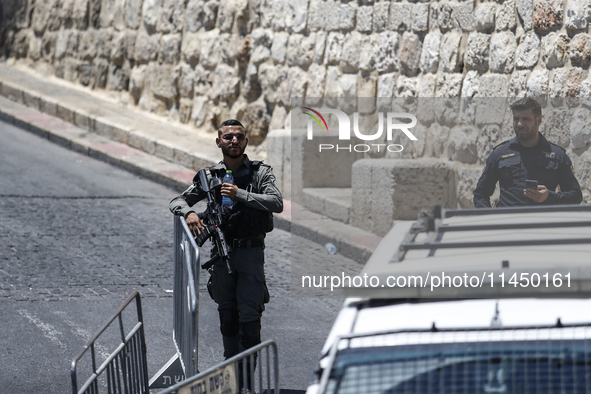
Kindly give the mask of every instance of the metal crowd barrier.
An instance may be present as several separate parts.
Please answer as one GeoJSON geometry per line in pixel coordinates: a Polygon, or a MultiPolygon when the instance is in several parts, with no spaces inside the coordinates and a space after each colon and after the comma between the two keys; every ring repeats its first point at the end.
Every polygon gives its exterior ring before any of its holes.
{"type": "Polygon", "coordinates": [[[71,374],[73,393],[78,394],[82,393],[97,394],[101,392],[133,394],[138,393],[149,393],[146,348],[140,294],[136,291],[126,300],[113,316],[84,347],[83,351],[72,361],[71,374]],[[97,368],[95,342],[111,325],[116,320],[118,320],[121,343],[111,355],[97,368]],[[92,374],[82,387],[78,390],[77,377],[77,364],[90,348],[91,355],[92,374]],[[122,314],[126,307],[134,300],[136,301],[137,323],[129,333],[125,336],[122,314]],[[106,376],[102,374],[106,371],[106,376]]]}
{"type": "Polygon", "coordinates": [[[150,380],[150,388],[165,388],[184,379],[191,377],[198,373],[198,336],[199,294],[197,286],[199,282],[199,249],[183,217],[174,216],[174,265],[173,312],[173,339],[178,353],[150,380]]]}
{"type": "Polygon", "coordinates": [[[160,392],[159,394],[170,394],[174,393],[183,394],[208,393],[233,394],[241,394],[247,392],[244,388],[250,389],[250,393],[265,394],[279,394],[279,380],[278,351],[276,343],[272,340],[268,340],[237,355],[201,373],[160,392]],[[241,386],[240,382],[244,382],[241,386]]]}

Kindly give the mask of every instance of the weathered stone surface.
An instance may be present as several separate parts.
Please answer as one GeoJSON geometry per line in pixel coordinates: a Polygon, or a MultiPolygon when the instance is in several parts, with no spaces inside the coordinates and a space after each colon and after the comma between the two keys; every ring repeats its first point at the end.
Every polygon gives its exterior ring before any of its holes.
{"type": "Polygon", "coordinates": [[[430,3],[423,3],[419,4],[414,4],[412,12],[412,31],[420,33],[428,31],[429,27],[429,17],[430,3]]]}
{"type": "Polygon", "coordinates": [[[361,34],[354,32],[347,35],[344,40],[340,62],[340,66],[343,72],[356,72],[359,68],[360,47],[361,43],[361,34]]]}
{"type": "Polygon", "coordinates": [[[478,130],[476,127],[465,125],[459,125],[452,128],[450,132],[448,149],[449,159],[462,162],[462,163],[471,164],[476,163],[478,159],[478,155],[476,143],[478,136],[478,130]]]}
{"type": "Polygon", "coordinates": [[[508,84],[508,80],[507,76],[503,75],[496,74],[488,74],[480,77],[479,82],[479,91],[478,96],[480,97],[503,98],[507,97],[508,84]]]}
{"type": "Polygon", "coordinates": [[[179,102],[179,121],[184,124],[189,123],[190,119],[191,121],[191,117],[193,106],[193,102],[191,98],[182,97],[179,102]]]}
{"type": "Polygon", "coordinates": [[[314,34],[307,36],[298,34],[294,34],[289,37],[287,48],[287,64],[291,66],[307,67],[312,64],[314,57],[314,51],[316,38],[314,34]]]}
{"type": "Polygon", "coordinates": [[[326,75],[325,96],[325,103],[330,107],[336,107],[338,104],[338,100],[334,99],[338,96],[339,87],[338,89],[338,82],[342,74],[339,68],[334,66],[327,67],[326,75]]]}
{"type": "Polygon", "coordinates": [[[277,104],[273,110],[273,112],[269,124],[269,131],[275,130],[279,130],[284,128],[285,121],[288,115],[286,108],[277,104]]]}
{"type": "Polygon", "coordinates": [[[591,152],[586,152],[581,155],[576,167],[576,177],[579,182],[582,189],[591,190],[591,152]]]}
{"type": "Polygon", "coordinates": [[[27,31],[23,30],[20,30],[14,34],[13,42],[12,44],[13,52],[16,58],[26,57],[28,49],[28,39],[29,35],[27,31]]]}
{"type": "Polygon", "coordinates": [[[517,11],[521,19],[524,31],[530,31],[533,27],[533,0],[516,0],[516,5],[517,11]]]}
{"type": "Polygon", "coordinates": [[[199,60],[201,47],[200,36],[196,33],[187,32],[182,36],[181,51],[183,60],[191,64],[195,65],[199,60]]]}
{"type": "MultiPolygon", "coordinates": [[[[129,0],[124,3],[124,15],[125,25],[127,28],[137,30],[141,23],[142,16],[141,12],[142,6],[142,0],[129,0]]],[[[77,2],[84,2],[84,4],[81,8],[85,14],[87,11],[87,0],[77,0],[77,2]]],[[[82,19],[86,19],[84,16],[82,19]]],[[[82,15],[82,12],[79,13],[82,15]]]]}
{"type": "Polygon", "coordinates": [[[582,149],[588,147],[591,143],[591,111],[585,108],[578,108],[573,114],[570,126],[570,130],[571,144],[574,149],[582,149]]]}
{"type": "Polygon", "coordinates": [[[156,34],[149,35],[144,32],[140,32],[137,36],[135,45],[134,58],[137,62],[146,63],[150,61],[155,60],[158,53],[158,44],[160,36],[156,34]]]}
{"type": "Polygon", "coordinates": [[[374,4],[373,21],[373,32],[378,33],[387,30],[388,26],[390,5],[388,2],[382,2],[374,4]]]}
{"type": "Polygon", "coordinates": [[[446,74],[444,73],[439,76],[437,83],[436,97],[456,97],[460,96],[461,89],[463,76],[460,74],[446,74]]]}
{"type": "Polygon", "coordinates": [[[551,69],[564,66],[569,56],[569,46],[570,40],[566,34],[552,32],[542,38],[541,44],[542,48],[541,58],[544,65],[549,69],[551,69]]]}
{"type": "Polygon", "coordinates": [[[476,109],[480,102],[474,98],[478,95],[479,89],[479,80],[478,71],[472,70],[467,72],[462,85],[459,118],[459,123],[471,124],[475,124],[476,109]]]}
{"type": "Polygon", "coordinates": [[[517,18],[515,8],[515,0],[510,0],[496,6],[496,30],[499,31],[508,30],[512,30],[516,28],[517,24],[517,18]]]}
{"type": "Polygon", "coordinates": [[[156,27],[159,17],[162,0],[144,0],[142,6],[142,16],[144,25],[149,32],[152,32],[156,30],[156,27]]]}
{"type": "Polygon", "coordinates": [[[243,85],[241,91],[241,95],[249,102],[255,101],[261,94],[261,89],[260,84],[258,78],[258,71],[257,67],[253,64],[249,64],[246,69],[243,85]]]}
{"type": "Polygon", "coordinates": [[[93,58],[92,64],[91,81],[91,87],[100,88],[105,88],[107,82],[108,70],[109,65],[108,61],[102,58],[93,58]]]}
{"type": "Polygon", "coordinates": [[[357,94],[360,99],[358,101],[358,111],[362,114],[373,114],[376,110],[376,106],[375,99],[377,91],[377,76],[376,72],[371,74],[365,75],[362,74],[359,78],[357,82],[357,94]]]}
{"type": "Polygon", "coordinates": [[[557,144],[566,149],[570,144],[570,126],[571,116],[566,108],[552,108],[544,112],[544,119],[542,126],[545,136],[549,141],[557,144]]]}
{"type": "Polygon", "coordinates": [[[486,32],[494,29],[495,25],[495,19],[496,3],[479,3],[476,8],[474,13],[475,21],[475,27],[477,31],[486,32]]]}
{"type": "Polygon", "coordinates": [[[324,29],[327,31],[338,31],[340,28],[340,13],[338,12],[340,3],[335,0],[326,0],[325,9],[325,15],[324,13],[325,22],[324,29]]]}
{"type": "Polygon", "coordinates": [[[465,56],[464,59],[464,63],[468,69],[472,69],[484,72],[488,70],[489,64],[489,52],[490,36],[482,33],[471,33],[468,38],[465,56]]]}
{"type": "Polygon", "coordinates": [[[287,106],[291,105],[291,98],[304,98],[305,96],[308,80],[307,74],[301,68],[297,67],[293,67],[289,69],[289,84],[288,97],[286,97],[282,100],[282,104],[287,106]]]}
{"type": "Polygon", "coordinates": [[[185,15],[185,28],[186,32],[190,32],[195,33],[204,26],[205,9],[204,11],[205,1],[203,0],[189,0],[187,3],[185,15]]]}
{"type": "Polygon", "coordinates": [[[86,61],[79,63],[79,83],[83,85],[83,86],[87,86],[92,83],[92,66],[90,62],[86,61]]]}
{"type": "Polygon", "coordinates": [[[420,58],[422,50],[422,43],[417,35],[406,31],[402,36],[400,44],[400,51],[399,49],[400,59],[401,71],[410,76],[416,75],[420,69],[420,58]]]}
{"type": "Polygon", "coordinates": [[[324,32],[320,32],[316,33],[316,41],[314,49],[314,62],[318,64],[322,64],[324,60],[324,55],[326,44],[326,33],[324,32]]]}
{"type": "Polygon", "coordinates": [[[420,68],[422,72],[427,72],[436,73],[438,68],[439,62],[439,51],[441,36],[439,33],[428,33],[424,39],[422,51],[420,61],[420,68]]]}
{"type": "Polygon", "coordinates": [[[321,98],[324,96],[324,92],[326,76],[326,68],[319,65],[314,64],[309,67],[308,73],[308,81],[306,94],[306,98],[321,98]]]}
{"type": "Polygon", "coordinates": [[[78,31],[74,30],[61,30],[58,34],[56,44],[56,50],[55,55],[56,59],[61,59],[65,56],[73,56],[77,53],[78,49],[78,43],[79,35],[78,31]]]}
{"type": "Polygon", "coordinates": [[[407,3],[401,3],[391,2],[390,13],[390,17],[389,30],[399,31],[402,32],[411,30],[412,24],[413,8],[413,4],[407,3]]]}
{"type": "Polygon", "coordinates": [[[195,127],[199,127],[203,126],[208,116],[208,99],[203,96],[196,96],[193,100],[191,119],[194,123],[195,127]]]}
{"type": "MultiPolygon", "coordinates": [[[[221,32],[230,32],[234,23],[235,1],[221,1],[218,9],[218,13],[217,17],[216,26],[221,32]]],[[[279,17],[274,19],[274,22],[278,22],[279,19],[283,25],[283,14],[279,17]]],[[[277,3],[284,4],[281,2],[275,2],[277,3]]]]}
{"type": "Polygon", "coordinates": [[[460,59],[463,59],[460,55],[460,44],[462,36],[460,34],[451,32],[453,33],[448,33],[443,36],[440,47],[440,64],[442,71],[447,72],[456,72],[460,70],[463,64],[460,59]]]}
{"type": "Polygon", "coordinates": [[[549,72],[546,70],[534,70],[531,74],[527,83],[528,94],[527,95],[534,98],[543,99],[547,96],[548,90],[549,72]]]}
{"type": "Polygon", "coordinates": [[[482,168],[459,167],[457,170],[459,179],[458,183],[457,194],[457,200],[460,207],[464,209],[469,209],[474,208],[473,197],[473,192],[477,185],[479,179],[482,172],[482,168]]]}
{"type": "Polygon", "coordinates": [[[438,15],[438,25],[440,29],[444,32],[452,29],[456,27],[456,21],[452,14],[453,14],[453,7],[449,3],[439,2],[439,7],[437,11],[438,15]]]}
{"type": "Polygon", "coordinates": [[[370,33],[372,29],[373,25],[373,6],[360,6],[357,10],[356,27],[358,32],[370,33]]]}
{"type": "MultiPolygon", "coordinates": [[[[66,58],[64,64],[64,73],[63,78],[68,81],[72,82],[76,82],[79,77],[79,73],[80,61],[76,59],[70,58],[66,58]]],[[[105,86],[100,86],[103,87],[105,86]]]]}
{"type": "Polygon", "coordinates": [[[97,31],[93,30],[87,30],[89,31],[82,32],[80,36],[79,49],[79,53],[80,59],[85,60],[92,60],[97,54],[97,48],[99,41],[99,35],[97,31]]]}
{"type": "Polygon", "coordinates": [[[240,80],[235,69],[223,64],[219,64],[216,68],[214,73],[213,80],[212,90],[210,94],[210,98],[218,100],[232,100],[236,98],[239,92],[239,88],[240,80]]]}
{"type": "Polygon", "coordinates": [[[513,74],[512,74],[509,85],[509,90],[508,97],[517,98],[521,98],[526,96],[527,92],[527,82],[531,72],[528,70],[520,70],[513,74]]]}
{"type": "Polygon", "coordinates": [[[442,125],[438,123],[434,123],[429,127],[427,145],[427,152],[430,157],[439,158],[443,159],[447,157],[447,147],[449,139],[450,128],[442,125]]]}
{"type": "Polygon", "coordinates": [[[273,34],[272,30],[268,29],[256,29],[251,32],[253,50],[250,59],[253,64],[258,65],[270,58],[271,54],[271,48],[273,41],[273,34]]]}
{"type": "Polygon", "coordinates": [[[570,42],[569,49],[569,54],[572,65],[583,67],[588,67],[591,63],[591,37],[587,34],[582,33],[574,36],[570,42]]]}
{"type": "Polygon", "coordinates": [[[157,29],[164,34],[169,33],[180,33],[182,30],[184,22],[185,5],[186,1],[170,0],[162,0],[162,5],[160,9],[158,22],[157,25],[157,29]]]}
{"type": "Polygon", "coordinates": [[[204,33],[201,37],[201,46],[200,63],[203,67],[212,69],[218,65],[220,61],[221,50],[222,44],[219,38],[219,31],[216,29],[204,33]]]}
{"type": "Polygon", "coordinates": [[[590,16],[589,13],[589,0],[567,0],[565,20],[565,27],[570,30],[581,30],[587,28],[587,21],[590,16]]]}
{"type": "Polygon", "coordinates": [[[363,71],[368,72],[375,70],[375,55],[377,51],[377,48],[379,36],[375,35],[367,36],[362,36],[360,41],[359,56],[359,69],[363,71]]]}
{"type": "Polygon", "coordinates": [[[492,151],[494,146],[496,146],[500,141],[500,126],[492,124],[488,124],[483,126],[477,141],[477,147],[478,157],[481,163],[485,163],[488,156],[492,151]]]}
{"type": "MultiPolygon", "coordinates": [[[[424,98],[430,98],[435,97],[436,90],[437,84],[437,79],[436,75],[432,74],[424,74],[419,76],[418,89],[418,96],[424,98]]],[[[430,99],[424,101],[428,103],[434,101],[430,99]]]]}
{"type": "Polygon", "coordinates": [[[464,31],[469,32],[474,30],[475,21],[474,18],[474,1],[470,0],[453,7],[453,16],[456,20],[460,28],[464,31]]]}
{"type": "Polygon", "coordinates": [[[282,66],[273,66],[265,63],[260,65],[259,70],[259,81],[262,89],[262,93],[268,102],[275,103],[277,100],[278,91],[283,83],[288,79],[288,72],[286,68],[282,66]]]}
{"type": "Polygon", "coordinates": [[[126,53],[126,37],[125,32],[119,32],[114,35],[112,42],[110,56],[109,56],[112,62],[120,66],[122,65],[125,59],[126,53]]]}
{"type": "Polygon", "coordinates": [[[327,37],[325,55],[325,64],[332,64],[339,63],[341,59],[343,42],[345,38],[343,34],[331,32],[327,37]]]}
{"type": "Polygon", "coordinates": [[[414,77],[408,77],[400,75],[396,81],[396,88],[395,97],[400,97],[404,98],[417,97],[417,91],[418,79],[414,77]]]}
{"type": "Polygon", "coordinates": [[[484,75],[479,78],[478,95],[478,106],[475,115],[475,121],[478,125],[495,124],[502,124],[506,110],[506,101],[508,89],[508,79],[507,75],[493,74],[484,75]]]}
{"type": "Polygon", "coordinates": [[[398,34],[394,32],[383,32],[378,35],[377,48],[375,59],[376,70],[381,73],[385,72],[396,71],[400,69],[400,59],[398,55],[398,47],[399,43],[398,38],[398,34]]]}
{"type": "Polygon", "coordinates": [[[57,33],[53,32],[46,32],[41,40],[41,55],[44,60],[50,64],[53,60],[55,55],[56,49],[57,33]]]}
{"type": "Polygon", "coordinates": [[[129,83],[130,73],[129,68],[126,64],[122,65],[111,64],[109,67],[108,86],[107,86],[109,90],[118,91],[127,91],[129,83]]]}
{"type": "Polygon", "coordinates": [[[137,31],[128,29],[124,32],[125,36],[125,53],[126,59],[132,60],[134,58],[135,50],[135,46],[137,39],[137,31]]]}
{"type": "Polygon", "coordinates": [[[439,29],[438,14],[439,16],[439,4],[437,3],[430,3],[429,8],[429,29],[434,30],[439,29]]]}
{"type": "Polygon", "coordinates": [[[310,0],[308,18],[307,26],[310,31],[314,31],[323,30],[325,26],[325,2],[322,0],[310,0]]]}
{"type": "Polygon", "coordinates": [[[42,35],[46,28],[50,31],[57,31],[61,25],[60,5],[58,0],[43,0],[35,3],[31,18],[31,26],[37,35],[42,35]]]}
{"type": "Polygon", "coordinates": [[[534,29],[537,31],[544,32],[556,29],[562,26],[563,16],[563,11],[564,4],[562,0],[534,0],[533,23],[534,29]]]}
{"type": "Polygon", "coordinates": [[[518,69],[532,68],[536,65],[539,59],[540,55],[540,39],[539,35],[534,32],[528,32],[521,37],[520,42],[516,50],[515,58],[516,56],[515,64],[518,69]]]}
{"type": "Polygon", "coordinates": [[[195,72],[191,66],[187,64],[183,64],[179,66],[178,90],[181,97],[192,97],[195,77],[195,72]]]}
{"type": "Polygon", "coordinates": [[[108,29],[103,29],[99,30],[99,34],[97,55],[108,59],[111,53],[113,42],[112,42],[114,34],[114,30],[110,28],[108,29]]]}
{"type": "Polygon", "coordinates": [[[177,82],[179,75],[179,70],[167,65],[165,65],[155,67],[152,76],[151,85],[151,89],[154,94],[155,95],[165,99],[172,100],[178,95],[177,82]]]}
{"type": "Polygon", "coordinates": [[[178,63],[180,56],[180,50],[181,34],[167,34],[162,36],[159,45],[158,53],[158,57],[159,61],[165,63],[170,64],[174,64],[178,63]]]}
{"type": "Polygon", "coordinates": [[[271,55],[274,61],[277,63],[283,64],[285,61],[287,53],[287,47],[289,36],[287,33],[279,32],[281,33],[275,33],[273,38],[273,42],[271,48],[271,55]]]}
{"type": "Polygon", "coordinates": [[[341,4],[340,11],[340,30],[345,31],[350,31],[354,29],[356,24],[357,5],[353,3],[348,4],[341,4]]]}
{"type": "Polygon", "coordinates": [[[300,33],[304,31],[306,27],[308,16],[308,4],[309,0],[294,0],[288,2],[286,7],[285,14],[285,26],[286,30],[295,33],[300,33]]]}
{"type": "Polygon", "coordinates": [[[383,74],[379,76],[377,86],[377,97],[384,98],[390,98],[394,96],[395,88],[396,74],[392,73],[387,74],[383,74]]]}
{"type": "Polygon", "coordinates": [[[145,82],[146,76],[147,65],[142,65],[133,68],[130,75],[129,91],[134,97],[139,98],[143,91],[145,82]]]}
{"type": "Polygon", "coordinates": [[[260,100],[253,103],[248,104],[243,111],[239,111],[236,115],[241,120],[248,132],[249,143],[256,145],[260,144],[264,139],[269,129],[269,123],[271,118],[267,110],[267,106],[263,100],[260,100]]]}
{"type": "Polygon", "coordinates": [[[492,35],[490,43],[490,60],[489,65],[491,72],[498,73],[512,73],[514,66],[516,46],[517,46],[514,34],[509,31],[504,31],[492,35]]]}

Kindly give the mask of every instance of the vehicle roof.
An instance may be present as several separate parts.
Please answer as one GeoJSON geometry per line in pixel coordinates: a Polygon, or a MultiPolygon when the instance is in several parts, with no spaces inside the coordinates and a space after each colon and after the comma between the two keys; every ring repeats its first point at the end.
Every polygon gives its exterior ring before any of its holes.
{"type": "Polygon", "coordinates": [[[381,287],[351,287],[345,290],[349,296],[372,298],[419,298],[546,297],[591,297],[591,206],[558,206],[530,209],[449,210],[438,215],[432,212],[415,222],[398,222],[382,240],[360,273],[380,278],[381,287]],[[388,277],[419,275],[428,283],[434,275],[461,276],[465,275],[479,277],[487,285],[448,288],[412,287],[392,287],[384,286],[388,277]],[[507,282],[514,273],[523,273],[543,275],[548,274],[548,287],[542,277],[543,285],[536,287],[507,286],[507,282]],[[557,272],[563,277],[570,272],[570,286],[555,287],[551,280],[557,272]],[[498,282],[490,286],[490,277],[498,282]],[[504,274],[504,288],[499,281],[504,274]]]}

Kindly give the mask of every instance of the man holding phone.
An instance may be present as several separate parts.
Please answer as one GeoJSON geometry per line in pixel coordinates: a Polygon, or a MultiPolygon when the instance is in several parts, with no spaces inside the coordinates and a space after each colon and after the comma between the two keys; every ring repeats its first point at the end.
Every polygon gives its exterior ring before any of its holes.
{"type": "Polygon", "coordinates": [[[474,204],[476,208],[491,207],[490,197],[493,193],[498,181],[500,186],[500,198],[497,207],[532,205],[580,204],[582,200],[582,195],[579,184],[574,175],[572,163],[570,159],[563,148],[546,140],[539,130],[542,120],[542,114],[541,107],[538,102],[531,98],[522,98],[510,105],[513,115],[513,125],[516,137],[500,144],[493,148],[493,152],[487,158],[485,166],[474,193],[474,204]],[[560,185],[560,192],[554,191],[560,185]]]}

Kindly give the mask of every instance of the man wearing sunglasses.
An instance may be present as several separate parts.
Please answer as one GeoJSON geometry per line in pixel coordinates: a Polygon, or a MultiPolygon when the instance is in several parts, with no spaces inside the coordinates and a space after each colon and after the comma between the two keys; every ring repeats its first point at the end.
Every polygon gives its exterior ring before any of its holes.
{"type": "MultiPolygon", "coordinates": [[[[260,343],[261,317],[265,303],[270,300],[264,273],[264,243],[265,233],[272,230],[272,212],[279,213],[283,210],[282,196],[270,166],[258,161],[251,161],[244,152],[248,144],[247,132],[239,120],[225,120],[219,127],[216,143],[222,152],[223,160],[209,169],[209,176],[223,177],[227,170],[232,170],[235,184],[223,183],[217,198],[221,204],[221,196],[229,198],[235,203],[224,230],[226,239],[231,248],[230,257],[231,274],[229,274],[225,263],[219,261],[210,269],[211,277],[208,286],[211,296],[218,305],[220,325],[224,346],[224,357],[228,359],[242,351],[260,343]]],[[[191,207],[206,196],[199,186],[198,176],[194,178],[194,184],[179,196],[171,201],[170,208],[173,214],[184,216],[189,228],[195,236],[203,233],[205,226],[202,220],[204,216],[195,212],[191,207]]]]}

